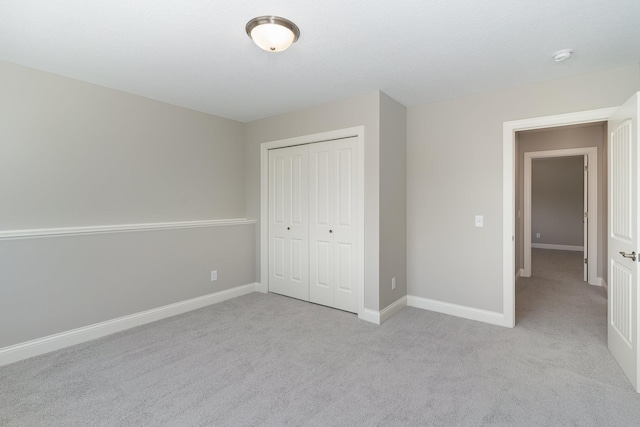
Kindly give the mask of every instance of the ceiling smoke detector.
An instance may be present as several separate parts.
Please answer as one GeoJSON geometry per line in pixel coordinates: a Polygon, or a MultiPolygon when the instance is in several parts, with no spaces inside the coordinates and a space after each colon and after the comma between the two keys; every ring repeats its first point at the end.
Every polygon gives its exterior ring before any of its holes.
{"type": "Polygon", "coordinates": [[[572,56],[574,50],[570,49],[564,49],[558,51],[553,54],[553,58],[555,62],[560,62],[564,61],[568,59],[572,56]]]}

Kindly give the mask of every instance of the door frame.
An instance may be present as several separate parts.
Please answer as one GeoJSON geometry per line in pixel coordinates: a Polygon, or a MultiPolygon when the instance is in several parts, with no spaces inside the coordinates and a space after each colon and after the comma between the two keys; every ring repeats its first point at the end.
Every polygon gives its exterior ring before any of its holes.
{"type": "Polygon", "coordinates": [[[357,281],[356,286],[358,296],[357,313],[359,318],[365,318],[364,296],[364,191],[364,126],[348,128],[302,136],[260,143],[260,162],[261,166],[260,177],[260,198],[261,202],[260,215],[260,274],[261,282],[256,288],[259,292],[268,293],[269,244],[268,237],[268,213],[269,205],[268,201],[269,193],[269,167],[268,154],[270,149],[281,148],[291,146],[302,145],[352,137],[357,137],[358,159],[358,181],[357,194],[358,212],[357,217],[358,221],[357,236],[358,252],[356,258],[357,281]]]}
{"type": "Polygon", "coordinates": [[[587,156],[589,168],[588,191],[588,218],[587,225],[588,229],[587,238],[588,245],[586,249],[588,254],[588,284],[601,286],[601,280],[597,277],[598,245],[597,237],[598,223],[598,160],[597,147],[582,147],[580,148],[524,152],[524,168],[523,172],[524,182],[524,201],[523,214],[524,226],[523,241],[524,263],[520,276],[525,277],[531,277],[531,256],[532,240],[531,231],[532,209],[532,160],[540,158],[555,158],[577,156],[587,156]]]}
{"type": "Polygon", "coordinates": [[[607,120],[616,111],[617,107],[593,110],[503,122],[503,281],[503,326],[510,327],[515,327],[515,281],[516,277],[515,264],[515,232],[516,216],[515,193],[516,184],[515,163],[515,154],[516,132],[520,131],[603,121],[607,120]]]}

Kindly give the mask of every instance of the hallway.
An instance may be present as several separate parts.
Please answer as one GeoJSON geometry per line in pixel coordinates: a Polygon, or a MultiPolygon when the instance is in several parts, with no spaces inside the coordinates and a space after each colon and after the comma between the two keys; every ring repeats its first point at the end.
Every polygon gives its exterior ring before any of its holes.
{"type": "MultiPolygon", "coordinates": [[[[607,348],[607,301],[605,288],[590,285],[582,280],[583,268],[581,252],[538,249],[532,249],[532,278],[518,278],[516,285],[516,328],[524,328],[558,339],[555,343],[555,347],[564,347],[575,355],[566,359],[570,361],[592,363],[603,359],[607,361],[607,365],[614,361],[607,348]]],[[[603,367],[593,366],[594,371],[604,372],[603,367]]]]}
{"type": "Polygon", "coordinates": [[[592,343],[597,342],[606,347],[607,339],[607,303],[605,288],[590,285],[582,280],[583,268],[581,252],[540,249],[532,249],[532,278],[519,278],[516,285],[516,327],[532,328],[550,334],[567,334],[569,339],[592,343]]]}

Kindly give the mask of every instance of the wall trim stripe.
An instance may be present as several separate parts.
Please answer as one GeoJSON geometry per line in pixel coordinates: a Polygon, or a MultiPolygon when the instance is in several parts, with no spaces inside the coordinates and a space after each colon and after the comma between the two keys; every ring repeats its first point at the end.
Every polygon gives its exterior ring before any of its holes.
{"type": "Polygon", "coordinates": [[[89,226],[32,229],[12,230],[0,230],[0,240],[9,240],[63,236],[100,234],[144,231],[174,229],[192,228],[222,226],[256,224],[258,220],[251,220],[244,218],[237,219],[207,220],[153,223],[129,224],[89,226]]]}
{"type": "Polygon", "coordinates": [[[427,310],[463,318],[482,322],[500,326],[509,326],[505,324],[505,316],[501,313],[463,306],[410,295],[406,297],[408,306],[427,310]]]}
{"type": "Polygon", "coordinates": [[[244,285],[171,304],[75,329],[6,347],[0,349],[0,366],[5,365],[46,353],[106,336],[121,331],[204,307],[255,292],[257,287],[256,283],[244,285]]]}

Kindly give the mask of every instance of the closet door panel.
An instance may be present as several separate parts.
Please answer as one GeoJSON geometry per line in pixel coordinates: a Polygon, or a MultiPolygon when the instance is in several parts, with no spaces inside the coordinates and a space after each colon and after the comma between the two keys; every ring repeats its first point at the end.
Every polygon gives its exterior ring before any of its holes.
{"type": "Polygon", "coordinates": [[[351,138],[310,145],[310,211],[310,301],[357,313],[357,296],[355,288],[356,234],[355,220],[357,212],[357,202],[355,195],[357,180],[357,147],[355,138],[351,138]]]}
{"type": "Polygon", "coordinates": [[[334,229],[333,238],[333,256],[332,263],[334,267],[333,307],[352,312],[357,312],[356,273],[357,229],[356,225],[357,205],[356,193],[357,185],[357,149],[356,138],[333,141],[333,177],[335,181],[333,185],[334,193],[332,197],[332,220],[334,229]]]}
{"type": "Polygon", "coordinates": [[[331,176],[332,172],[332,142],[327,142],[316,144],[311,144],[309,148],[310,165],[309,174],[309,183],[310,263],[310,302],[331,306],[333,305],[333,270],[332,266],[333,260],[332,235],[333,231],[330,227],[333,213],[332,209],[333,181],[331,176]]]}
{"type": "Polygon", "coordinates": [[[286,293],[288,288],[288,279],[286,273],[286,261],[287,255],[285,249],[287,245],[285,229],[286,229],[286,204],[285,197],[286,157],[283,152],[275,153],[269,152],[269,159],[269,263],[269,287],[270,291],[280,293],[286,293]]]}
{"type": "Polygon", "coordinates": [[[269,239],[270,243],[269,262],[269,291],[301,299],[308,300],[309,291],[308,270],[309,254],[308,223],[308,149],[305,145],[272,150],[269,153],[270,178],[269,183],[269,239]]]}

